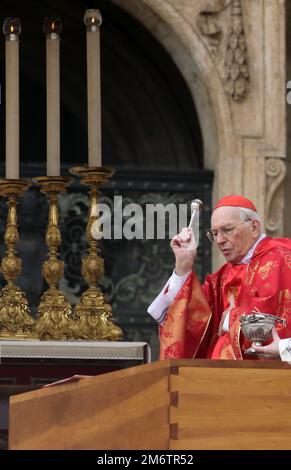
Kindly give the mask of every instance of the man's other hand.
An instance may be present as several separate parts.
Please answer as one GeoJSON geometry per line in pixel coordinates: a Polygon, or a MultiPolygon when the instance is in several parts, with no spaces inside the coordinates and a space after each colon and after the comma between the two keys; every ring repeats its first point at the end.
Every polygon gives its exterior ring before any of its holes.
{"type": "Polygon", "coordinates": [[[257,353],[257,356],[261,358],[268,359],[280,359],[279,346],[280,337],[279,336],[275,327],[273,327],[272,331],[273,341],[269,344],[265,346],[256,346],[253,342],[252,347],[257,353]]]}

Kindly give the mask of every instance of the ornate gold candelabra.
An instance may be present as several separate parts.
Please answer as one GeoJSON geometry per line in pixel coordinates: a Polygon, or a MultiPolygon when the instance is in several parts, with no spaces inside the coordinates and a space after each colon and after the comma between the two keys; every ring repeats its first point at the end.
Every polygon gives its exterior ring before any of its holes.
{"type": "Polygon", "coordinates": [[[10,179],[12,180],[0,180],[0,195],[8,199],[8,214],[5,235],[6,254],[1,263],[1,270],[7,283],[0,293],[1,298],[0,305],[0,339],[32,339],[34,335],[35,324],[33,319],[30,315],[30,311],[27,300],[24,293],[14,283],[20,275],[22,270],[22,261],[17,255],[16,246],[19,240],[19,236],[17,222],[17,201],[28,188],[30,184],[24,181],[10,179]]]}
{"type": "Polygon", "coordinates": [[[100,289],[97,285],[100,278],[104,276],[104,264],[103,260],[99,255],[100,252],[97,241],[92,235],[92,227],[94,223],[98,219],[97,212],[92,209],[98,207],[99,197],[99,188],[106,183],[109,178],[113,175],[114,170],[101,167],[75,167],[70,170],[70,172],[82,178],[82,184],[90,185],[90,203],[88,221],[86,233],[89,244],[89,253],[82,261],[82,275],[89,286],[89,289],[85,291],[81,297],[80,303],[75,307],[74,316],[76,324],[75,337],[79,339],[98,340],[120,340],[123,336],[122,330],[113,323],[111,319],[112,315],[112,310],[110,305],[105,303],[104,297],[100,289]]]}
{"type": "Polygon", "coordinates": [[[66,188],[70,182],[70,178],[60,177],[38,177],[33,179],[35,183],[41,186],[41,192],[47,196],[49,204],[49,221],[46,236],[46,243],[49,251],[48,258],[44,263],[42,273],[49,286],[48,290],[42,295],[40,304],[38,308],[38,317],[36,325],[36,329],[39,339],[44,340],[65,340],[73,337],[73,319],[72,308],[65,296],[58,288],[59,283],[64,274],[64,262],[58,259],[58,249],[61,243],[61,236],[59,228],[58,204],[57,199],[58,194],[66,192],[66,188]]]}

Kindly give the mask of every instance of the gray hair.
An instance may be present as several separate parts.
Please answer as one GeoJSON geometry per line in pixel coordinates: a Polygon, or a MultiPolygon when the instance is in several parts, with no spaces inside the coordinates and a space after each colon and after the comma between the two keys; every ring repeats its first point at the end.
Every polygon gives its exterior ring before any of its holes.
{"type": "Polygon", "coordinates": [[[257,212],[247,208],[242,207],[238,207],[238,208],[240,212],[240,216],[242,220],[250,219],[253,220],[257,220],[260,224],[260,236],[263,232],[262,221],[260,216],[257,212]]]}

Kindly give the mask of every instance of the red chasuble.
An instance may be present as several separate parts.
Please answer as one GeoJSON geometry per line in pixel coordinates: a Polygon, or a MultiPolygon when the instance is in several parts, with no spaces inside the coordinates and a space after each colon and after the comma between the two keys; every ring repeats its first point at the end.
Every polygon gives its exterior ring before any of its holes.
{"type": "Polygon", "coordinates": [[[268,313],[286,319],[286,328],[277,323],[278,334],[282,338],[291,337],[291,239],[273,239],[267,237],[258,244],[251,260],[248,265],[226,263],[214,274],[207,276],[205,283],[201,286],[195,274],[191,273],[169,308],[163,324],[160,328],[160,359],[182,358],[244,359],[244,350],[251,344],[241,335],[239,317],[244,314],[248,314],[253,310],[264,313],[268,313]],[[235,307],[230,311],[229,322],[230,331],[218,338],[218,328],[222,314],[229,305],[229,299],[232,294],[235,299],[235,307]]]}

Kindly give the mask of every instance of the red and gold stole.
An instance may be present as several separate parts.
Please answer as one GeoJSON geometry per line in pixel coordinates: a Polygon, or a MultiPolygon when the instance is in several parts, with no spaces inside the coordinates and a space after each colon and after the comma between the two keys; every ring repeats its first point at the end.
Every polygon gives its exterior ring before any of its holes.
{"type": "Polygon", "coordinates": [[[190,358],[194,357],[203,338],[212,315],[211,310],[203,293],[202,288],[195,274],[191,273],[183,286],[170,306],[163,324],[160,328],[160,359],[181,358],[190,358]]]}

